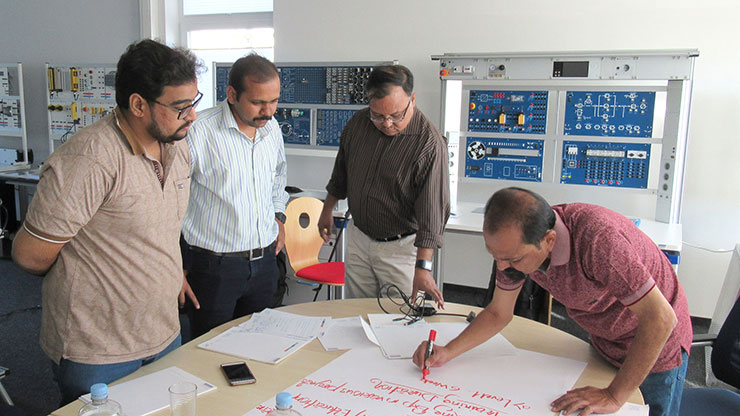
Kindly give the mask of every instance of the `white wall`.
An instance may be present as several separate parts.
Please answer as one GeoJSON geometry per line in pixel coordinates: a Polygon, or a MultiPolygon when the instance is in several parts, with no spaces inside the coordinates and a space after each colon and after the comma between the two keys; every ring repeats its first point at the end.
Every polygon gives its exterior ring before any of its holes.
{"type": "MultiPolygon", "coordinates": [[[[737,167],[740,143],[736,136],[740,128],[740,83],[735,76],[740,63],[736,42],[740,37],[740,3],[733,0],[696,1],[692,0],[625,0],[617,2],[578,0],[563,2],[533,0],[526,2],[483,0],[456,2],[437,0],[378,0],[370,2],[339,0],[274,0],[275,61],[377,61],[397,59],[415,73],[418,107],[433,120],[439,120],[440,87],[437,62],[431,61],[430,55],[448,52],[492,52],[693,48],[701,50],[696,66],[682,221],[684,241],[706,246],[732,248],[740,239],[740,171],[737,167]]],[[[679,275],[688,296],[692,315],[711,317],[729,260],[729,254],[712,254],[685,245],[679,275]]],[[[327,182],[333,160],[323,158],[312,161],[305,158],[293,158],[288,161],[290,183],[310,187],[327,182]],[[304,180],[307,171],[312,173],[311,180],[304,180]]]]}
{"type": "Polygon", "coordinates": [[[0,0],[0,35],[2,39],[0,53],[0,63],[22,62],[24,77],[25,112],[27,119],[28,146],[34,151],[34,164],[37,165],[48,157],[48,130],[46,102],[45,63],[69,64],[78,63],[116,63],[127,45],[139,38],[139,6],[137,1],[103,0],[90,1],[84,0],[0,0]]]}

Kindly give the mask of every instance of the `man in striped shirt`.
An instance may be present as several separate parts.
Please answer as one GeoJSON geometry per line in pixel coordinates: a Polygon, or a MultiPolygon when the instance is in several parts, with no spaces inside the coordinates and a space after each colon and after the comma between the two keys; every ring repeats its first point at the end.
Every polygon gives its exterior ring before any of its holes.
{"type": "Polygon", "coordinates": [[[347,198],[352,217],[347,239],[348,252],[345,260],[346,286],[349,297],[375,297],[383,284],[393,283],[409,296],[420,289],[431,295],[441,307],[444,299],[431,274],[431,262],[435,248],[441,248],[444,228],[450,212],[447,147],[446,140],[434,125],[416,108],[412,74],[406,67],[399,65],[377,66],[371,74],[367,86],[369,107],[357,112],[346,125],[341,135],[340,144],[331,179],[326,188],[328,193],[319,222],[319,232],[328,240],[333,208],[339,199],[347,198]]]}
{"type": "MultiPolygon", "coordinates": [[[[230,70],[227,99],[215,107],[202,112],[188,135],[191,154],[191,196],[183,227],[183,261],[187,279],[197,299],[190,314],[192,337],[199,336],[212,328],[235,318],[260,311],[269,306],[277,286],[278,272],[276,256],[284,244],[284,213],[288,196],[284,189],[287,181],[287,171],[282,135],[274,116],[280,92],[280,82],[277,69],[270,61],[256,54],[251,54],[236,61],[230,70]]],[[[179,301],[185,302],[183,293],[179,301]]]]}

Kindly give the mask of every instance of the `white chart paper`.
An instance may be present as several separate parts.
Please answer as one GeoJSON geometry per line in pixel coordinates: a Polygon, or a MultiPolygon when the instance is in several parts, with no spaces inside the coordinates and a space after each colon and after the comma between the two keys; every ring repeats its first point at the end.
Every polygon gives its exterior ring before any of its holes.
{"type": "MultiPolygon", "coordinates": [[[[286,390],[294,396],[293,408],[304,416],[333,415],[351,416],[424,415],[445,416],[502,415],[534,416],[543,415],[552,416],[549,404],[572,387],[586,366],[583,362],[518,349],[515,355],[488,357],[466,353],[442,367],[433,368],[426,380],[421,380],[421,371],[409,360],[388,360],[380,357],[374,348],[351,350],[286,390]]],[[[271,398],[244,416],[259,416],[269,412],[275,402],[271,398]]]]}

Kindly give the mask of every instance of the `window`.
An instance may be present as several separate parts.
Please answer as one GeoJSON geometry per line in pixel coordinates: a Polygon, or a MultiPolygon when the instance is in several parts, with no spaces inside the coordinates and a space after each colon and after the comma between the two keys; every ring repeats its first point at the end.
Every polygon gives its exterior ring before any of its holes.
{"type": "Polygon", "coordinates": [[[254,51],[270,60],[274,60],[274,42],[272,18],[273,0],[181,0],[181,26],[180,43],[189,48],[205,63],[207,69],[199,78],[199,90],[205,94],[198,111],[215,105],[213,65],[216,62],[233,62],[239,58],[254,51]]]}

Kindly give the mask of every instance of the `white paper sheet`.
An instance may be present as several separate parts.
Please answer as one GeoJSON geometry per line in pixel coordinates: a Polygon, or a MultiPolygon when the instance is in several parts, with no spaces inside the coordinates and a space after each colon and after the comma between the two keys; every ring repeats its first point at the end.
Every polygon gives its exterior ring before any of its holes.
{"type": "Polygon", "coordinates": [[[360,318],[361,323],[363,330],[364,331],[366,335],[368,340],[369,340],[374,344],[380,347],[380,344],[378,340],[375,335],[375,334],[370,326],[364,319],[360,318]]]}
{"type": "Polygon", "coordinates": [[[201,348],[239,357],[272,364],[278,363],[305,345],[324,331],[326,327],[331,321],[331,317],[314,317],[299,315],[270,309],[266,309],[253,315],[249,320],[222,333],[213,338],[197,345],[201,348]]]}
{"type": "Polygon", "coordinates": [[[226,354],[271,364],[276,364],[278,363],[307,344],[311,340],[302,340],[269,334],[259,333],[253,333],[238,327],[233,327],[223,333],[213,338],[198,345],[201,348],[226,354]]]}
{"type": "MultiPolygon", "coordinates": [[[[148,415],[169,406],[169,386],[177,382],[184,381],[191,382],[197,385],[197,396],[216,389],[215,386],[177,367],[173,366],[132,380],[109,387],[109,398],[120,403],[125,415],[148,415]]],[[[90,403],[90,393],[79,398],[86,403],[90,403]]]]}
{"type": "Polygon", "coordinates": [[[239,325],[250,332],[269,334],[297,339],[307,341],[319,336],[325,329],[328,323],[331,321],[332,317],[318,317],[306,316],[270,309],[266,309],[258,313],[255,313],[249,320],[239,325]]]}
{"type": "MultiPolygon", "coordinates": [[[[305,416],[345,415],[358,416],[413,415],[468,416],[485,414],[489,415],[552,416],[549,403],[572,387],[587,363],[521,350],[510,356],[483,357],[465,353],[442,367],[434,368],[426,380],[421,380],[421,371],[409,360],[387,360],[380,357],[374,348],[351,350],[286,390],[294,395],[293,408],[305,416]]],[[[270,410],[275,400],[271,398],[244,416],[260,416],[270,410]]]]}
{"type": "Polygon", "coordinates": [[[358,316],[332,320],[323,334],[319,336],[319,340],[327,351],[343,350],[347,349],[369,347],[371,344],[366,335],[362,325],[362,318],[358,316]]]}
{"type": "MultiPolygon", "coordinates": [[[[389,359],[404,359],[411,358],[421,342],[427,340],[431,329],[437,330],[436,344],[445,345],[462,332],[466,328],[468,322],[430,323],[422,320],[409,325],[404,325],[404,321],[393,320],[404,315],[382,314],[369,314],[370,326],[372,332],[376,337],[384,355],[389,359]]],[[[516,348],[502,336],[498,334],[479,347],[479,351],[489,356],[503,356],[516,354],[516,348]]]]}
{"type": "Polygon", "coordinates": [[[380,345],[384,355],[389,359],[402,359],[411,358],[414,352],[421,341],[428,339],[429,332],[431,328],[429,324],[423,320],[418,321],[412,324],[406,325],[407,321],[394,319],[403,317],[403,315],[397,314],[368,314],[369,323],[380,345]]]}

